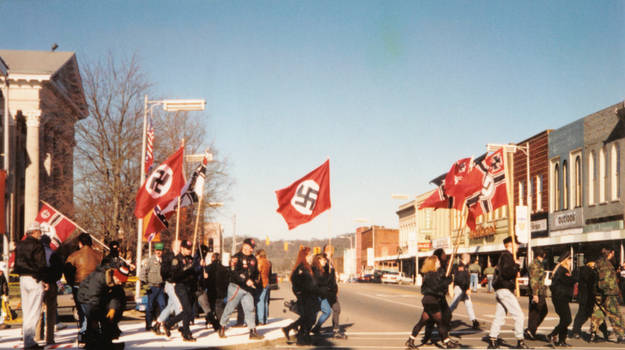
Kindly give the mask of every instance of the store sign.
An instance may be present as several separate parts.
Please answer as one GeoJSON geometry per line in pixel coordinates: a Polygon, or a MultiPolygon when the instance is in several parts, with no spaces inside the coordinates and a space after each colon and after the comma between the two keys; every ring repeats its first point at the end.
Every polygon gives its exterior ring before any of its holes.
{"type": "Polygon", "coordinates": [[[548,230],[547,229],[547,219],[542,219],[540,220],[532,221],[531,224],[531,232],[534,233],[544,231],[548,230]]]}
{"type": "Polygon", "coordinates": [[[438,249],[440,248],[445,249],[450,247],[449,238],[450,237],[446,237],[444,238],[440,238],[432,240],[432,249],[438,249]]]}
{"type": "Polygon", "coordinates": [[[472,239],[478,239],[492,236],[496,234],[496,228],[493,224],[489,226],[482,226],[476,227],[475,231],[471,231],[469,235],[471,240],[472,239]]]}
{"type": "Polygon", "coordinates": [[[582,208],[576,208],[576,209],[558,212],[550,215],[550,224],[551,230],[561,230],[569,228],[578,227],[582,227],[582,208]]]}
{"type": "Polygon", "coordinates": [[[418,250],[421,252],[426,252],[432,249],[432,242],[419,242],[418,245],[418,250]]]}

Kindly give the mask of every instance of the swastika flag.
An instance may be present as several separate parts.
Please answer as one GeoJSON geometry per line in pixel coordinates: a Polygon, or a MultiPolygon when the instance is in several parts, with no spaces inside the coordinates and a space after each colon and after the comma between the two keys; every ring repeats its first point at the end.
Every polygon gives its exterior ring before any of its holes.
{"type": "Polygon", "coordinates": [[[275,191],[279,205],[277,212],[281,214],[285,220],[290,230],[304,223],[307,223],[320,214],[331,207],[330,190],[330,176],[329,159],[320,166],[308,174],[293,183],[288,187],[275,191]]]}
{"type": "Polygon", "coordinates": [[[137,218],[143,218],[157,205],[164,207],[173,199],[180,195],[180,191],[185,184],[185,180],[183,168],[184,145],[164,162],[154,169],[138,192],[136,198],[136,205],[134,213],[137,218]]]}
{"type": "Polygon", "coordinates": [[[50,205],[44,202],[35,220],[40,223],[42,233],[49,236],[51,240],[50,247],[51,249],[56,250],[72,233],[76,229],[76,225],[69,219],[50,205]]]}

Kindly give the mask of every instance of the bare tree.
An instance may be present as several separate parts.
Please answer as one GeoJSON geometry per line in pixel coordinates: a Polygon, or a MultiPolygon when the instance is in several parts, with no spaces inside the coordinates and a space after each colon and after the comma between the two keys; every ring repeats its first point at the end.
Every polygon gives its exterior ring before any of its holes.
{"type": "MultiPolygon", "coordinates": [[[[135,199],[139,184],[144,104],[144,96],[149,93],[152,84],[147,80],[135,56],[128,59],[117,59],[111,53],[104,59],[83,67],[83,82],[90,114],[88,118],[76,124],[75,183],[76,217],[90,232],[106,240],[122,238],[122,245],[126,251],[134,252],[136,245],[136,220],[134,216],[135,199]]],[[[181,138],[185,139],[185,151],[188,155],[200,149],[205,132],[199,120],[201,113],[178,113],[174,115],[160,112],[155,107],[154,120],[155,137],[154,146],[155,165],[161,162],[179,147],[181,138]]],[[[225,162],[214,162],[209,167],[205,198],[224,196],[228,183],[225,162]]],[[[187,163],[188,171],[194,166],[187,163]]]]}

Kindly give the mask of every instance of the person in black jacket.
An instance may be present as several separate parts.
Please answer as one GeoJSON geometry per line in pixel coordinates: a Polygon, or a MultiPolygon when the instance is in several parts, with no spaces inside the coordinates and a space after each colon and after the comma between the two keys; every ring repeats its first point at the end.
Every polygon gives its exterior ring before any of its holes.
{"type": "MultiPolygon", "coordinates": [[[[440,263],[438,271],[442,276],[446,275],[446,271],[448,264],[449,257],[442,248],[438,248],[433,252],[433,256],[436,256],[440,263]]],[[[443,322],[447,325],[450,325],[451,323],[452,314],[448,303],[446,298],[440,298],[440,304],[442,315],[443,322]]],[[[427,344],[432,337],[432,333],[435,324],[434,320],[431,319],[426,322],[424,336],[422,340],[422,344],[427,344]]]]}
{"type": "Polygon", "coordinates": [[[550,288],[552,293],[552,300],[554,308],[560,319],[558,324],[548,336],[548,340],[552,346],[571,346],[566,343],[568,328],[571,322],[571,313],[569,304],[572,299],[574,286],[576,282],[575,278],[571,275],[571,261],[570,252],[567,251],[559,257],[559,262],[555,269],[550,288]],[[555,342],[556,334],[558,340],[555,342]]]}
{"type": "Polygon", "coordinates": [[[322,291],[315,285],[311,266],[312,256],[310,248],[303,246],[299,250],[295,265],[290,277],[293,292],[297,300],[296,307],[299,318],[288,326],[281,328],[287,340],[290,341],[289,331],[298,329],[297,338],[297,345],[310,345],[312,342],[310,336],[310,332],[313,326],[317,312],[319,309],[319,302],[318,298],[323,295],[322,291]]]}
{"type": "Polygon", "coordinates": [[[470,283],[470,275],[468,270],[470,262],[470,255],[465,253],[462,256],[460,263],[455,265],[453,269],[452,268],[454,279],[454,297],[449,307],[451,313],[457,308],[460,301],[464,302],[467,313],[472,322],[472,329],[478,330],[481,326],[476,318],[470,295],[472,291],[469,289],[470,283]]]}
{"type": "Polygon", "coordinates": [[[334,247],[330,245],[327,245],[323,247],[325,256],[328,261],[326,268],[330,276],[330,283],[328,293],[328,301],[332,309],[332,321],[333,337],[339,339],[344,339],[348,338],[340,327],[339,319],[341,311],[340,303],[338,299],[338,288],[336,270],[334,266],[333,257],[334,247]]]}
{"type": "Polygon", "coordinates": [[[54,334],[57,318],[57,298],[58,292],[57,281],[61,278],[63,271],[63,259],[50,247],[51,241],[50,236],[43,235],[40,240],[44,248],[47,266],[44,281],[48,284],[49,288],[44,293],[43,301],[45,305],[44,317],[40,317],[39,321],[39,325],[36,330],[36,338],[39,340],[44,340],[44,332],[45,336],[46,345],[50,345],[55,344],[55,338],[54,334]],[[45,333],[44,330],[44,323],[45,325],[45,333]]]}
{"type": "Polygon", "coordinates": [[[405,345],[409,348],[415,349],[418,348],[415,342],[417,336],[421,329],[428,321],[432,320],[437,324],[439,333],[445,347],[448,348],[457,348],[459,344],[451,340],[448,336],[449,325],[443,318],[440,299],[444,299],[451,281],[451,277],[447,277],[440,273],[439,269],[441,265],[437,256],[434,255],[427,258],[424,263],[421,272],[424,276],[421,292],[423,294],[422,303],[424,309],[420,319],[415,325],[410,336],[405,345]]]}
{"type": "Polygon", "coordinates": [[[20,286],[22,310],[24,349],[43,349],[35,340],[35,333],[36,325],[42,310],[43,293],[49,289],[49,285],[45,281],[47,267],[44,249],[40,241],[42,233],[41,228],[38,222],[34,222],[27,231],[27,237],[17,243],[15,258],[14,272],[20,276],[20,286]]]}
{"type": "Polygon", "coordinates": [[[193,317],[193,298],[197,282],[196,271],[193,262],[193,257],[191,256],[192,244],[190,241],[186,240],[181,242],[180,252],[171,261],[169,271],[172,280],[175,284],[174,289],[182,308],[182,312],[168,319],[163,325],[167,333],[175,324],[182,320],[183,325],[179,330],[184,341],[191,342],[197,341],[193,337],[189,326],[193,317]]]}
{"type": "Polygon", "coordinates": [[[82,281],[79,288],[77,297],[87,321],[87,329],[84,341],[86,349],[100,349],[123,348],[123,343],[113,344],[112,341],[120,336],[119,329],[117,325],[121,317],[120,305],[119,301],[111,292],[114,287],[121,286],[127,281],[129,270],[127,266],[120,266],[117,268],[106,268],[102,266],[98,266],[95,271],[82,281]]]}
{"type": "MultiPolygon", "coordinates": [[[[595,268],[595,261],[589,261],[586,265],[582,266],[578,269],[578,296],[577,298],[579,306],[573,324],[573,337],[577,339],[582,338],[582,332],[581,327],[590,317],[593,311],[595,296],[599,294],[597,290],[597,283],[598,275],[595,268]]],[[[605,322],[599,327],[607,341],[608,338],[608,332],[606,323],[605,322]]]]}
{"type": "Polygon", "coordinates": [[[488,349],[494,349],[499,348],[498,338],[501,327],[505,322],[506,315],[509,314],[514,320],[514,335],[517,340],[517,344],[516,348],[525,349],[529,348],[524,340],[524,331],[523,327],[524,321],[524,315],[517,298],[514,293],[516,284],[515,281],[520,269],[519,264],[513,260],[518,247],[518,241],[515,236],[514,243],[512,237],[506,237],[503,242],[506,250],[502,253],[496,267],[493,285],[495,292],[497,302],[495,316],[489,332],[488,345],[488,349]]]}
{"type": "Polygon", "coordinates": [[[241,304],[244,312],[245,322],[249,330],[249,339],[264,339],[264,336],[257,333],[256,329],[253,294],[259,289],[256,283],[259,274],[256,257],[253,254],[255,243],[253,239],[248,238],[244,240],[240,251],[232,257],[230,276],[230,282],[228,288],[228,301],[224,309],[220,322],[219,336],[225,338],[225,328],[231,313],[236,309],[237,305],[241,304]]]}
{"type": "Polygon", "coordinates": [[[331,278],[332,278],[327,269],[328,262],[324,254],[316,254],[313,258],[312,269],[314,282],[322,294],[318,298],[321,314],[315,325],[310,332],[319,336],[321,327],[326,320],[330,317],[332,311],[328,297],[330,293],[331,278]]]}
{"type": "Polygon", "coordinates": [[[207,317],[207,323],[211,323],[215,331],[219,331],[220,327],[219,321],[222,317],[225,305],[224,299],[227,297],[227,292],[229,281],[229,271],[227,267],[222,264],[220,253],[213,253],[210,264],[204,268],[204,274],[203,285],[206,289],[210,311],[207,317]]]}

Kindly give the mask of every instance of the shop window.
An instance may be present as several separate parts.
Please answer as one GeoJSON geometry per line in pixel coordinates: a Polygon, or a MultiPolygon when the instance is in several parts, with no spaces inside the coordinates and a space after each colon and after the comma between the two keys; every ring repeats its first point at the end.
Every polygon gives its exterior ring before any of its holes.
{"type": "Polygon", "coordinates": [[[575,168],[574,172],[575,180],[574,201],[576,209],[577,207],[582,207],[582,178],[581,173],[582,175],[581,164],[581,158],[578,154],[575,158],[575,168]]]}
{"type": "Polygon", "coordinates": [[[560,175],[559,165],[556,163],[554,166],[553,172],[553,176],[552,181],[554,190],[552,200],[553,206],[552,204],[553,210],[554,211],[559,211],[560,209],[560,185],[559,181],[560,175]]]}
{"type": "Polygon", "coordinates": [[[543,184],[543,180],[542,175],[537,175],[536,178],[536,210],[537,212],[542,211],[542,204],[543,184]]]}

